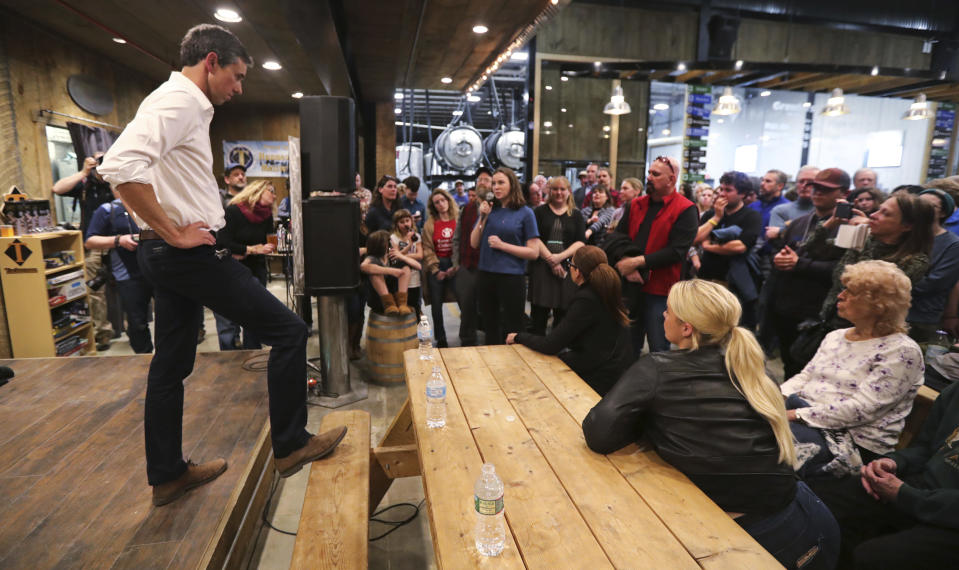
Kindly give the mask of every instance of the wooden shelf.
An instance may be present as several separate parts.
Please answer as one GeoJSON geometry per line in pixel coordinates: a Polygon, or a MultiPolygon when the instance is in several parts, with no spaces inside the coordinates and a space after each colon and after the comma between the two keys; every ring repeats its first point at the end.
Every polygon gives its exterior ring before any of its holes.
{"type": "Polygon", "coordinates": [[[75,269],[84,267],[84,262],[78,262],[76,263],[62,266],[48,269],[45,270],[45,275],[47,276],[61,272],[71,269],[75,269]]]}
{"type": "Polygon", "coordinates": [[[54,305],[49,305],[48,301],[48,308],[52,310],[52,309],[62,307],[70,303],[76,302],[81,299],[85,299],[88,297],[88,293],[84,293],[84,294],[73,299],[68,300],[58,303],[54,305]]]}
{"type": "Polygon", "coordinates": [[[54,343],[82,331],[93,325],[91,321],[86,322],[73,328],[66,332],[59,335],[54,335],[54,343]]]}

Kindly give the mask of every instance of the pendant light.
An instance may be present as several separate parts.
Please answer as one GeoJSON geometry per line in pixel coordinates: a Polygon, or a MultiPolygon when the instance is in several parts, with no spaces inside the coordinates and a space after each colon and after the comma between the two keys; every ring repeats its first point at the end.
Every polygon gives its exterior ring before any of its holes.
{"type": "Polygon", "coordinates": [[[610,101],[605,106],[603,111],[605,114],[616,115],[621,115],[630,113],[631,109],[629,104],[625,102],[625,100],[622,87],[618,85],[614,87],[610,101]]]}
{"type": "Polygon", "coordinates": [[[906,120],[920,120],[933,118],[933,114],[926,100],[926,96],[924,93],[920,93],[910,107],[904,114],[902,118],[906,120]]]}
{"type": "Polygon", "coordinates": [[[832,90],[831,95],[821,113],[824,116],[839,116],[849,113],[849,109],[845,102],[843,92],[841,88],[836,88],[832,90]]]}
{"type": "Polygon", "coordinates": [[[738,98],[734,95],[731,87],[725,87],[716,106],[712,109],[712,114],[724,116],[738,114],[741,110],[741,106],[738,98]]]}

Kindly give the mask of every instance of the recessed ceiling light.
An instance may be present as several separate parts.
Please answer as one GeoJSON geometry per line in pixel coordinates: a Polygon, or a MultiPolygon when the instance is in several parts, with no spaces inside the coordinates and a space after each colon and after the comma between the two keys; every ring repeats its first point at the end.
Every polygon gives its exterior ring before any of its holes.
{"type": "Polygon", "coordinates": [[[545,88],[548,92],[549,91],[553,89],[551,85],[547,85],[546,84],[545,88]]]}
{"type": "Polygon", "coordinates": [[[663,135],[667,136],[671,134],[671,133],[670,129],[663,129],[662,132],[663,135]]]}
{"type": "Polygon", "coordinates": [[[653,110],[664,111],[669,109],[669,105],[665,103],[658,103],[653,106],[653,110]]]}
{"type": "Polygon", "coordinates": [[[801,105],[805,108],[807,108],[811,107],[812,103],[807,101],[808,102],[805,102],[801,105]]]}
{"type": "Polygon", "coordinates": [[[743,60],[737,60],[734,67],[737,71],[742,69],[743,63],[744,63],[743,60]]]}
{"type": "Polygon", "coordinates": [[[762,97],[767,97],[771,95],[771,91],[767,90],[765,90],[760,93],[761,98],[762,97]]]}
{"type": "Polygon", "coordinates": [[[516,51],[518,52],[513,52],[510,56],[511,61],[528,61],[528,52],[520,52],[516,51]]]}
{"type": "Polygon", "coordinates": [[[604,132],[609,132],[611,129],[612,128],[608,125],[606,125],[602,127],[604,132]]]}
{"type": "Polygon", "coordinates": [[[572,128],[575,126],[572,124],[568,124],[568,128],[572,128]]]}
{"type": "Polygon", "coordinates": [[[466,99],[470,102],[479,102],[481,99],[481,97],[477,95],[471,95],[466,99]]]}
{"type": "Polygon", "coordinates": [[[472,31],[475,33],[479,34],[483,34],[487,32],[489,30],[487,26],[479,24],[480,25],[477,25],[473,26],[472,31]]]}
{"type": "Polygon", "coordinates": [[[551,4],[556,5],[558,4],[559,0],[551,0],[551,4]]]}
{"type": "Polygon", "coordinates": [[[401,114],[402,114],[402,109],[398,107],[394,109],[394,113],[398,115],[401,114]]]}
{"type": "Polygon", "coordinates": [[[637,128],[638,132],[643,132],[644,128],[642,127],[637,128]]]}
{"type": "Polygon", "coordinates": [[[225,22],[232,23],[236,23],[242,21],[242,19],[239,14],[235,11],[230,9],[222,8],[218,8],[214,14],[214,17],[218,20],[225,22]]]}
{"type": "Polygon", "coordinates": [[[602,62],[600,61],[594,61],[594,66],[596,67],[600,67],[602,66],[602,62]]]}
{"type": "Polygon", "coordinates": [[[553,123],[550,121],[544,121],[543,126],[547,128],[548,128],[552,127],[553,123]]]}
{"type": "Polygon", "coordinates": [[[113,40],[116,43],[121,44],[125,44],[128,42],[124,39],[119,37],[114,37],[113,40]]]}
{"type": "Polygon", "coordinates": [[[271,60],[263,62],[262,67],[265,69],[273,71],[282,69],[282,66],[278,62],[271,60]]]}
{"type": "Polygon", "coordinates": [[[565,82],[569,81],[569,77],[565,76],[561,76],[560,80],[564,82],[565,82]]]}
{"type": "Polygon", "coordinates": [[[301,92],[294,92],[292,95],[293,98],[298,99],[303,97],[305,95],[301,92]]]}
{"type": "Polygon", "coordinates": [[[676,67],[677,71],[686,71],[687,69],[687,65],[686,67],[685,63],[680,62],[676,67]]]}
{"type": "Polygon", "coordinates": [[[404,96],[405,95],[401,92],[396,92],[394,95],[394,99],[398,101],[399,101],[403,100],[404,96]]]}
{"type": "Polygon", "coordinates": [[[603,136],[604,139],[609,139],[611,135],[605,134],[603,136]]]}
{"type": "Polygon", "coordinates": [[[560,109],[562,113],[566,113],[567,111],[567,107],[566,109],[565,107],[560,109]]]}
{"type": "Polygon", "coordinates": [[[452,78],[448,77],[443,77],[440,81],[444,84],[449,84],[453,82],[452,78]]]}
{"type": "Polygon", "coordinates": [[[871,70],[871,71],[870,75],[875,76],[877,76],[879,72],[879,68],[878,66],[874,66],[871,70]]]}

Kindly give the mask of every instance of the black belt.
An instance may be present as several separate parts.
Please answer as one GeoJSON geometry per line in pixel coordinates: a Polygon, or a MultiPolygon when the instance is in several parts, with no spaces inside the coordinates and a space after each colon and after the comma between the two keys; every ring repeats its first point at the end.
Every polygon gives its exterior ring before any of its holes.
{"type": "MultiPolygon", "coordinates": [[[[159,233],[151,229],[141,229],[139,235],[139,241],[150,240],[163,240],[159,233]]],[[[210,229],[210,234],[216,237],[216,233],[210,229]]]]}

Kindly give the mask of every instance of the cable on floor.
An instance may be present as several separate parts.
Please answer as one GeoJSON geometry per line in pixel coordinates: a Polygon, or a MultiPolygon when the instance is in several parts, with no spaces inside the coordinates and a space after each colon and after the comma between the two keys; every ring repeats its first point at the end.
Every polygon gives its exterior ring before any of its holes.
{"type": "Polygon", "coordinates": [[[284,530],[274,527],[267,517],[267,513],[269,512],[271,502],[278,486],[279,479],[275,477],[272,486],[270,493],[263,510],[262,519],[263,524],[273,530],[289,536],[296,536],[298,533],[284,530]]]}
{"type": "Polygon", "coordinates": [[[401,527],[406,525],[413,521],[418,516],[420,509],[425,502],[425,498],[416,505],[407,502],[399,503],[386,507],[376,512],[371,516],[370,521],[393,526],[393,528],[378,536],[369,539],[369,542],[374,542],[387,536],[401,527]],[[408,507],[414,509],[413,513],[408,517],[404,519],[396,521],[376,518],[377,516],[398,507],[408,507]]]}

